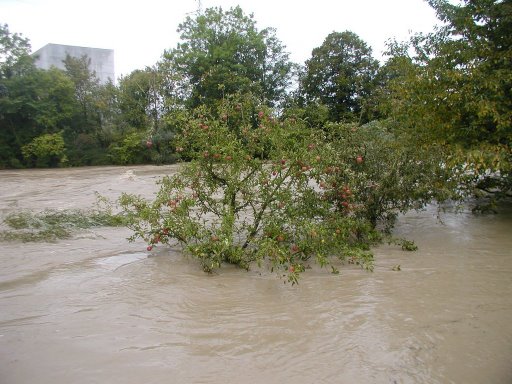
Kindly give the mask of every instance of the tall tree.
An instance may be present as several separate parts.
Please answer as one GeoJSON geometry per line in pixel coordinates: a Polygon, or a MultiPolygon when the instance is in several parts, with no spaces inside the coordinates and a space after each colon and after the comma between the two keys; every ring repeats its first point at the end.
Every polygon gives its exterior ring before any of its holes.
{"type": "Polygon", "coordinates": [[[188,17],[178,28],[182,40],[175,49],[165,52],[165,58],[187,81],[190,88],[189,106],[194,107],[204,103],[212,104],[229,94],[251,92],[270,105],[277,103],[284,94],[290,80],[292,66],[281,42],[276,38],[274,29],[268,28],[258,31],[253,15],[246,16],[239,6],[225,11],[220,8],[209,8],[195,17],[188,17]]]}
{"type": "Polygon", "coordinates": [[[450,136],[469,145],[479,142],[501,143],[509,145],[512,138],[512,2],[493,0],[466,0],[460,5],[454,5],[445,0],[429,0],[428,3],[436,10],[438,17],[447,25],[434,34],[420,39],[416,45],[421,62],[429,67],[438,88],[448,87],[445,101],[451,108],[451,112],[459,111],[457,120],[451,122],[450,136]]]}
{"type": "Polygon", "coordinates": [[[418,129],[429,132],[433,137],[470,148],[485,143],[493,145],[501,144],[509,145],[512,138],[512,3],[508,1],[486,0],[465,0],[461,5],[454,5],[444,0],[428,0],[429,4],[435,9],[439,17],[445,24],[433,33],[425,35],[415,35],[411,41],[412,51],[401,50],[398,54],[394,53],[391,59],[395,68],[397,63],[409,63],[408,76],[398,77],[391,83],[392,95],[396,101],[393,113],[397,117],[418,129]]]}
{"type": "Polygon", "coordinates": [[[135,70],[128,75],[119,79],[119,106],[122,114],[122,118],[130,127],[138,129],[148,129],[148,116],[146,112],[149,104],[149,96],[151,83],[150,78],[147,72],[142,70],[135,70]]]}
{"type": "Polygon", "coordinates": [[[98,79],[95,72],[90,69],[91,59],[87,55],[77,58],[67,55],[63,61],[66,73],[72,81],[75,87],[75,96],[77,101],[80,106],[81,114],[77,116],[75,129],[79,132],[96,132],[101,125],[101,116],[98,110],[98,105],[97,101],[100,87],[98,79]]]}
{"type": "Polygon", "coordinates": [[[495,0],[464,0],[457,4],[444,0],[427,0],[444,24],[432,33],[414,35],[407,48],[392,49],[392,55],[385,67],[394,74],[385,87],[389,115],[403,127],[428,140],[452,146],[458,162],[472,168],[468,175],[475,175],[476,180],[488,182],[486,174],[490,170],[494,171],[492,179],[512,185],[512,154],[510,145],[512,140],[512,2],[495,0]],[[497,175],[503,176],[500,180],[497,175]]]}
{"type": "Polygon", "coordinates": [[[123,119],[130,127],[138,129],[155,130],[159,127],[161,118],[165,111],[164,102],[165,95],[164,86],[164,77],[162,72],[156,67],[148,67],[143,70],[136,70],[119,80],[119,104],[123,119]]]}
{"type": "Polygon", "coordinates": [[[0,24],[0,79],[5,78],[9,78],[26,70],[31,68],[33,64],[33,59],[30,55],[31,47],[29,40],[20,34],[10,32],[7,24],[0,24]]]}
{"type": "Polygon", "coordinates": [[[353,32],[346,31],[341,33],[335,32],[329,34],[321,46],[314,49],[311,57],[305,64],[305,73],[301,80],[301,89],[307,103],[320,102],[328,107],[331,121],[340,121],[344,120],[365,122],[365,104],[374,87],[373,81],[378,67],[378,61],[373,58],[371,48],[353,32]]]}

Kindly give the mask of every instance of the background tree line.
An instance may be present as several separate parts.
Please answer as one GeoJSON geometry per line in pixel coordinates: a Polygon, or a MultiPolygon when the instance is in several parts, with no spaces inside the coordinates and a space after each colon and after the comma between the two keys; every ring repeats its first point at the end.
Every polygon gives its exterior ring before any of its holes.
{"type": "Polygon", "coordinates": [[[271,108],[276,118],[296,118],[321,131],[330,123],[349,123],[358,126],[377,120],[402,143],[413,148],[435,145],[448,149],[444,161],[453,165],[471,164],[474,180],[486,172],[500,177],[485,178],[486,182],[510,183],[512,76],[512,6],[510,1],[490,0],[464,0],[459,6],[444,0],[427,0],[444,24],[432,33],[415,35],[407,42],[389,41],[387,59],[382,65],[373,57],[371,48],[354,32],[331,32],[303,65],[293,64],[273,28],[258,29],[252,15],[247,15],[238,7],[227,10],[212,7],[187,18],[179,26],[180,42],[175,48],[165,51],[161,60],[151,67],[135,71],[119,79],[117,84],[100,84],[94,73],[90,71],[88,58],[66,57],[64,71],[56,69],[44,70],[35,68],[28,39],[10,31],[7,25],[0,25],[0,167],[64,166],[141,163],[171,163],[177,156],[174,139],[195,109],[202,107],[215,114],[222,102],[232,95],[251,94],[261,104],[271,108]]]}

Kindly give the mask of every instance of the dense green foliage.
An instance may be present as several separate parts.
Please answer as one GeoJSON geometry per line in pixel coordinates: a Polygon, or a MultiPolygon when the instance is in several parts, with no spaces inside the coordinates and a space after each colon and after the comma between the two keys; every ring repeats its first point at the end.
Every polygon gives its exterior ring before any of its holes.
{"type": "Polygon", "coordinates": [[[466,164],[469,172],[482,181],[489,181],[488,175],[492,174],[494,180],[500,182],[504,188],[510,188],[512,121],[512,4],[508,1],[478,0],[464,1],[462,5],[455,5],[443,0],[429,0],[430,4],[445,24],[434,33],[414,36],[407,45],[393,44],[390,48],[390,58],[381,72],[387,80],[380,90],[380,104],[384,111],[403,127],[416,135],[421,135],[428,140],[451,146],[451,151],[458,154],[457,162],[466,164]]]}
{"type": "Polygon", "coordinates": [[[44,134],[33,139],[30,143],[23,146],[21,151],[26,162],[30,163],[36,166],[45,167],[61,165],[67,163],[67,158],[65,152],[65,144],[61,133],[57,133],[53,134],[44,134]]]}
{"type": "MultiPolygon", "coordinates": [[[[8,28],[8,24],[0,24],[0,79],[10,78],[23,72],[26,65],[30,66],[33,60],[30,55],[31,46],[28,39],[17,33],[11,33],[8,28]]],[[[5,93],[5,89],[1,89],[1,93],[5,93]]]]}
{"type": "Polygon", "coordinates": [[[508,1],[492,1],[488,0],[466,1],[464,6],[454,6],[446,1],[430,0],[440,19],[448,24],[434,34],[419,37],[414,43],[417,60],[428,67],[430,77],[436,81],[432,89],[436,92],[434,103],[440,104],[443,99],[446,111],[436,111],[445,115],[441,120],[440,135],[444,134],[450,140],[461,142],[469,146],[485,142],[492,144],[509,144],[512,137],[512,4],[508,1]]]}
{"type": "Polygon", "coordinates": [[[385,231],[391,228],[397,215],[413,209],[419,209],[434,201],[442,202],[451,199],[459,199],[461,192],[458,188],[461,181],[461,170],[454,167],[448,168],[441,165],[451,156],[445,148],[413,137],[407,137],[405,132],[397,130],[390,122],[374,122],[361,126],[354,124],[330,124],[325,127],[328,144],[322,147],[322,156],[329,158],[332,164],[322,179],[322,186],[339,211],[349,209],[354,216],[366,220],[374,227],[380,224],[385,231]]]}
{"type": "Polygon", "coordinates": [[[146,156],[134,156],[130,162],[173,161],[174,155],[164,148],[175,135],[180,114],[186,109],[206,105],[214,110],[223,98],[235,93],[251,93],[268,106],[281,105],[283,115],[303,117],[311,127],[320,127],[327,121],[365,123],[377,118],[391,118],[402,127],[441,143],[461,146],[460,150],[483,169],[509,171],[511,123],[511,59],[512,14],[510,2],[491,0],[468,0],[456,5],[444,0],[428,0],[444,24],[431,34],[413,36],[410,42],[390,44],[388,61],[381,68],[366,43],[350,31],[330,33],[320,47],[315,48],[299,74],[296,91],[286,96],[291,79],[293,65],[273,28],[258,29],[252,15],[247,15],[238,7],[227,10],[211,8],[188,18],[178,27],[182,41],[174,48],[166,51],[162,60],[153,67],[135,71],[119,80],[119,84],[100,84],[89,66],[88,57],[64,59],[66,70],[39,70],[34,67],[28,39],[10,32],[6,24],[0,26],[0,167],[33,166],[22,155],[21,148],[40,135],[62,132],[70,165],[126,163],[126,158],[118,158],[127,134],[139,137],[140,149],[149,140],[162,143],[151,147],[153,153],[146,156]]]}
{"type": "Polygon", "coordinates": [[[100,84],[96,74],[90,70],[90,59],[86,57],[75,58],[69,56],[64,59],[65,71],[54,68],[47,70],[37,69],[29,53],[30,47],[27,40],[10,32],[6,25],[0,27],[2,54],[0,84],[0,168],[14,167],[119,164],[150,163],[167,163],[175,161],[171,149],[172,128],[162,123],[163,112],[173,110],[162,101],[165,95],[176,104],[172,90],[162,91],[164,84],[169,85],[170,77],[153,70],[137,71],[120,81],[119,87],[111,83],[100,84]],[[62,140],[59,151],[58,160],[47,158],[35,147],[41,147],[43,138],[55,137],[57,133],[62,140]],[[145,146],[148,140],[156,145],[145,146]]]}
{"type": "Polygon", "coordinates": [[[330,121],[344,121],[367,122],[369,113],[367,103],[374,87],[374,80],[379,64],[372,56],[371,48],[354,33],[346,31],[342,33],[333,32],[329,34],[321,46],[313,50],[312,57],[305,63],[305,73],[300,82],[301,90],[301,96],[305,99],[305,103],[318,102],[328,107],[330,121]]]}
{"type": "Polygon", "coordinates": [[[165,59],[173,65],[186,81],[191,94],[186,103],[193,108],[205,104],[211,106],[226,95],[250,92],[258,97],[261,101],[270,105],[278,103],[283,97],[290,80],[291,66],[284,48],[277,38],[273,29],[269,28],[258,31],[253,15],[246,16],[239,6],[226,11],[219,8],[209,8],[195,18],[189,16],[178,28],[182,41],[176,48],[166,52],[165,59]]]}

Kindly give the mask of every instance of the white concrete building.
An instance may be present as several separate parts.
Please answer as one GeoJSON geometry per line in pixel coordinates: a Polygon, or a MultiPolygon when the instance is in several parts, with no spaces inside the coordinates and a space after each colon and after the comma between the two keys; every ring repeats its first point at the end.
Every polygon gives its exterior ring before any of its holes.
{"type": "Polygon", "coordinates": [[[54,44],[47,44],[32,54],[36,57],[35,65],[39,68],[44,69],[48,69],[53,66],[60,69],[65,69],[63,61],[67,55],[76,58],[80,58],[85,55],[91,60],[90,66],[90,70],[95,72],[98,78],[102,84],[107,83],[109,79],[115,82],[114,50],[110,49],[105,49],[54,44]]]}

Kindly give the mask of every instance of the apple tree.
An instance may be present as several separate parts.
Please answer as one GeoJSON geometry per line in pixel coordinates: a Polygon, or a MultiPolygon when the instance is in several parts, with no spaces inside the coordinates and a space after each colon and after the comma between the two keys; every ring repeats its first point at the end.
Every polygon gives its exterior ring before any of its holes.
{"type": "Polygon", "coordinates": [[[388,122],[372,122],[364,125],[332,123],[325,126],[327,144],[323,148],[323,154],[330,159],[331,163],[324,171],[316,175],[317,181],[337,211],[366,220],[374,228],[378,228],[388,233],[393,226],[397,215],[411,210],[424,208],[427,204],[449,200],[457,200],[461,198],[459,184],[463,174],[462,168],[446,167],[452,155],[445,147],[408,136],[406,132],[401,131],[388,122]]]}
{"type": "Polygon", "coordinates": [[[323,266],[330,264],[336,272],[334,260],[353,262],[372,269],[372,255],[367,246],[378,237],[366,220],[353,215],[336,212],[320,187],[314,180],[316,174],[324,170],[330,159],[322,157],[321,137],[299,121],[292,119],[280,121],[273,116],[270,110],[246,96],[241,98],[228,98],[220,105],[217,119],[204,108],[196,109],[183,127],[175,149],[192,161],[182,165],[177,175],[163,178],[156,198],[152,202],[134,195],[122,195],[120,203],[134,232],[132,239],[139,237],[148,242],[148,250],[161,244],[180,244],[186,253],[197,258],[205,271],[211,272],[225,263],[231,263],[247,269],[253,265],[266,266],[294,283],[311,262],[316,262],[323,266]],[[236,130],[230,125],[230,121],[238,121],[236,130]]]}

